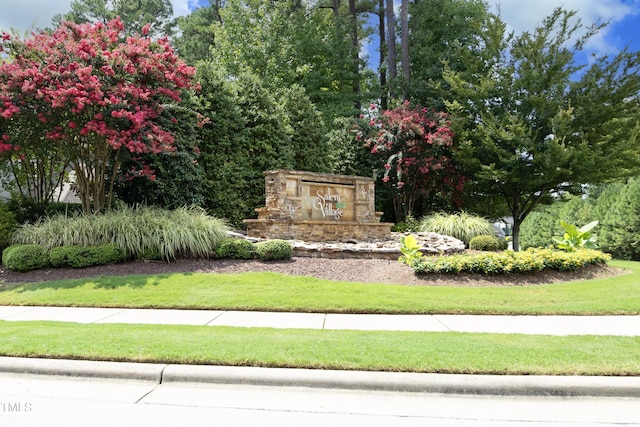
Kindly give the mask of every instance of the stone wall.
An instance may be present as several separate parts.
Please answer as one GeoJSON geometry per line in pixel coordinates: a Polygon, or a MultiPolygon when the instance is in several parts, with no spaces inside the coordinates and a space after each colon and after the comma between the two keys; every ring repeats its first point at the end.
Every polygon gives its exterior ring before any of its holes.
{"type": "MultiPolygon", "coordinates": [[[[413,235],[420,246],[419,251],[424,255],[442,255],[456,253],[465,251],[465,244],[461,241],[452,237],[426,232],[418,232],[414,233],[391,233],[389,240],[369,241],[333,242],[313,242],[287,239],[293,247],[293,253],[295,257],[334,258],[358,258],[363,259],[370,258],[387,259],[397,261],[401,253],[400,249],[401,245],[400,240],[402,236],[413,235]]],[[[260,241],[260,238],[253,238],[233,232],[228,232],[229,237],[244,239],[254,242],[260,241]]]]}
{"type": "Polygon", "coordinates": [[[373,241],[387,239],[390,235],[391,223],[380,223],[381,212],[375,212],[375,182],[373,178],[326,174],[287,170],[274,170],[265,172],[266,207],[256,209],[259,219],[245,220],[248,236],[260,238],[299,239],[310,241],[373,241]]]}

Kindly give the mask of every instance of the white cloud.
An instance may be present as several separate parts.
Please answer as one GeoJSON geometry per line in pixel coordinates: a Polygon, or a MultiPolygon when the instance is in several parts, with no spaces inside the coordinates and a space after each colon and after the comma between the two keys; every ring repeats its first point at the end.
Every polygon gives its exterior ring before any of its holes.
{"type": "Polygon", "coordinates": [[[12,28],[18,30],[20,34],[33,28],[41,28],[48,27],[51,23],[52,17],[57,14],[64,13],[70,9],[71,0],[0,0],[0,30],[8,32],[12,28]]]}
{"type": "Polygon", "coordinates": [[[171,0],[171,2],[174,14],[175,17],[188,15],[191,10],[198,6],[198,0],[171,0]]]}
{"type": "MultiPolygon", "coordinates": [[[[42,28],[50,26],[53,16],[68,12],[70,9],[71,0],[0,0],[0,31],[4,31],[8,32],[12,28],[16,29],[21,34],[33,28],[42,28]]],[[[198,6],[198,0],[171,0],[174,16],[183,16],[188,14],[190,10],[198,6]]]]}
{"type": "MultiPolygon", "coordinates": [[[[499,5],[502,19],[508,24],[509,28],[517,34],[527,31],[532,31],[543,19],[551,14],[555,8],[559,7],[577,12],[577,17],[581,19],[583,27],[600,22],[609,22],[608,26],[591,38],[586,47],[590,51],[601,54],[618,52],[619,41],[612,40],[612,31],[617,23],[630,16],[638,15],[640,0],[502,0],[499,5]]],[[[495,3],[492,7],[492,11],[497,11],[498,7],[495,3]]]]}

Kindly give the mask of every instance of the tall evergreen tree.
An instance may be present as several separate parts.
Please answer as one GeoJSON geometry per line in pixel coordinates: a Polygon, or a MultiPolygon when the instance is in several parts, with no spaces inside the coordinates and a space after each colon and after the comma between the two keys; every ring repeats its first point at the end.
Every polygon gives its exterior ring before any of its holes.
{"type": "Polygon", "coordinates": [[[602,248],[617,258],[635,260],[640,260],[640,178],[636,177],[628,180],[625,185],[615,184],[601,196],[600,211],[604,211],[601,221],[602,231],[599,236],[602,248]],[[609,200],[604,199],[609,196],[609,200]]]}
{"type": "Polygon", "coordinates": [[[228,0],[220,11],[221,20],[214,25],[215,44],[212,58],[230,71],[231,76],[247,70],[262,79],[264,85],[274,90],[298,84],[304,87],[309,97],[330,122],[334,117],[358,114],[353,108],[362,100],[361,89],[366,75],[361,74],[358,53],[361,46],[354,47],[354,29],[361,30],[361,20],[351,20],[346,3],[336,1],[326,5],[322,2],[314,4],[290,0],[279,2],[264,0],[228,0]]]}
{"type": "Polygon", "coordinates": [[[214,46],[215,38],[214,24],[220,21],[220,11],[222,4],[222,0],[209,0],[211,4],[196,9],[188,15],[176,18],[175,24],[178,30],[178,34],[172,39],[172,43],[179,56],[188,63],[194,65],[201,60],[211,59],[212,53],[211,51],[214,46]]]}
{"type": "Polygon", "coordinates": [[[443,100],[449,98],[448,85],[442,78],[445,62],[452,71],[461,72],[471,65],[472,60],[483,46],[481,34],[488,12],[488,3],[484,0],[420,0],[410,3],[409,38],[408,44],[410,71],[410,85],[403,86],[412,101],[438,109],[443,108],[443,100]]]}
{"type": "Polygon", "coordinates": [[[533,31],[514,36],[505,32],[506,24],[497,16],[490,17],[483,35],[484,52],[462,72],[445,67],[445,79],[456,99],[446,104],[453,114],[466,120],[458,131],[464,139],[459,160],[465,164],[472,178],[470,185],[478,194],[499,194],[514,220],[514,249],[519,249],[519,232],[521,223],[536,206],[552,200],[551,195],[578,190],[582,184],[595,183],[635,173],[640,165],[639,101],[640,85],[640,53],[621,52],[614,56],[598,58],[575,82],[576,73],[582,69],[574,61],[575,55],[600,28],[592,26],[570,46],[582,24],[575,17],[575,13],[557,9],[533,31]]]}

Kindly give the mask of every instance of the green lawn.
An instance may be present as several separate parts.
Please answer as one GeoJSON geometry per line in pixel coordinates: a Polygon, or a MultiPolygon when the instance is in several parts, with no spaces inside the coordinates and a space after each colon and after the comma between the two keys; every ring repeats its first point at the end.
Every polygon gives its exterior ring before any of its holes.
{"type": "Polygon", "coordinates": [[[594,315],[619,314],[640,315],[640,262],[612,261],[610,265],[627,269],[630,273],[605,279],[519,287],[432,287],[334,282],[312,278],[291,277],[274,273],[246,273],[233,275],[189,273],[143,276],[109,277],[26,284],[2,289],[0,293],[0,305],[37,305],[115,307],[247,310],[350,313],[495,314],[569,314],[594,315]]]}
{"type": "MultiPolygon", "coordinates": [[[[640,375],[640,337],[571,336],[563,337],[530,335],[316,330],[148,325],[108,325],[49,322],[0,322],[0,355],[9,356],[260,366],[455,373],[550,375],[640,375]]],[[[607,279],[522,287],[465,288],[461,287],[419,287],[379,284],[343,283],[265,273],[226,275],[188,273],[151,276],[111,277],[19,285],[0,290],[0,305],[47,305],[78,306],[300,311],[311,312],[516,314],[640,314],[640,263],[615,261],[611,265],[627,269],[629,273],[607,279]]]]}
{"type": "Polygon", "coordinates": [[[193,326],[90,324],[51,322],[0,322],[0,355],[13,356],[194,364],[213,364],[253,366],[449,373],[545,375],[640,375],[640,337],[569,336],[565,337],[489,334],[341,331],[193,326]]]}

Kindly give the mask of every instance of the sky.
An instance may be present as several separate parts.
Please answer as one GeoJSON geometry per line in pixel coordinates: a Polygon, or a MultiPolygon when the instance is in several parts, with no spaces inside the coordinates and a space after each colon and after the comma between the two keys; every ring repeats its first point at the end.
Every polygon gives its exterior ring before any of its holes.
{"type": "MultiPolygon", "coordinates": [[[[640,51],[640,0],[502,0],[500,7],[500,14],[511,29],[518,33],[528,30],[530,31],[557,7],[562,7],[568,10],[575,10],[585,26],[598,22],[609,22],[608,26],[590,40],[587,49],[599,54],[616,53],[628,45],[632,51],[640,51]]],[[[493,12],[497,10],[494,5],[493,12]]]]}
{"type": "MultiPolygon", "coordinates": [[[[25,31],[30,30],[33,26],[38,27],[46,27],[50,25],[52,17],[69,11],[72,0],[0,0],[0,31],[8,32],[8,29],[13,28],[18,29],[21,35],[25,31]]],[[[180,16],[187,15],[190,10],[198,6],[198,2],[204,4],[208,4],[207,0],[171,0],[175,16],[180,16]]]]}
{"type": "MultiPolygon", "coordinates": [[[[502,18],[516,34],[526,31],[530,31],[557,7],[561,6],[569,10],[576,10],[584,25],[598,22],[609,22],[608,26],[586,45],[587,51],[599,54],[615,54],[627,45],[633,51],[640,51],[640,0],[501,0],[499,8],[502,18]]],[[[71,0],[0,0],[0,31],[9,31],[12,27],[22,33],[34,27],[44,27],[49,26],[54,15],[67,12],[70,8],[71,0]]],[[[182,16],[201,4],[208,4],[208,0],[171,0],[175,16],[182,16]]],[[[498,0],[488,0],[495,13],[497,9],[498,0]]],[[[375,50],[368,47],[373,56],[375,50]]]]}

